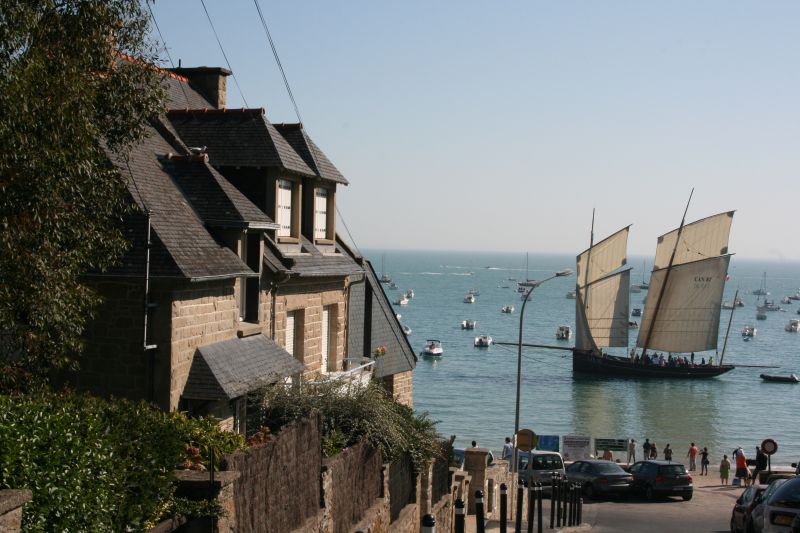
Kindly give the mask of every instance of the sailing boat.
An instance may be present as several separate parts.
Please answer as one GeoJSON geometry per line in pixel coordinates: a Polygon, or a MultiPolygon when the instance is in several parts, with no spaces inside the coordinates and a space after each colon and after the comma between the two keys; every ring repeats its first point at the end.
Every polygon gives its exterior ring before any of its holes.
{"type": "Polygon", "coordinates": [[[649,282],[645,280],[646,265],[646,261],[643,261],[642,276],[642,280],[641,284],[639,284],[640,289],[645,290],[649,290],[649,282]]]}
{"type": "Polygon", "coordinates": [[[606,347],[628,347],[628,293],[630,268],[625,268],[629,225],[596,244],[591,241],[588,249],[577,256],[576,345],[573,351],[573,371],[624,377],[703,378],[718,376],[733,369],[734,365],[675,365],[644,364],[640,362],[654,350],[669,353],[691,353],[717,349],[721,302],[730,256],[727,252],[730,228],[733,214],[732,210],[685,225],[685,214],[679,228],[659,237],[650,281],[651,297],[647,302],[637,341],[643,358],[634,357],[635,349],[627,356],[614,356],[601,351],[606,347]]]}
{"type": "Polygon", "coordinates": [[[390,283],[392,282],[391,277],[387,274],[385,272],[385,260],[386,254],[382,254],[381,265],[381,272],[380,283],[390,283]]]}
{"type": "Polygon", "coordinates": [[[780,311],[783,309],[772,300],[765,297],[770,294],[766,289],[766,272],[764,272],[761,288],[754,292],[754,295],[757,291],[759,295],[756,302],[757,309],[757,319],[766,319],[766,316],[759,318],[759,315],[764,315],[764,311],[780,311]],[[760,303],[761,295],[765,296],[763,304],[760,303]]]}
{"type": "Polygon", "coordinates": [[[753,296],[754,295],[761,296],[767,296],[771,294],[766,290],[766,272],[764,272],[763,275],[761,286],[757,289],[752,291],[753,296]]]}

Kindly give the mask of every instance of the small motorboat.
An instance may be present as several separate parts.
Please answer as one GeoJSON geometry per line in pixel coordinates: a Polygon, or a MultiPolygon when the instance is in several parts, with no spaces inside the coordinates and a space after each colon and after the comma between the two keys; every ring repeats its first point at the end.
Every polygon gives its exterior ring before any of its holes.
{"type": "Polygon", "coordinates": [[[461,329],[470,330],[471,330],[475,329],[477,322],[477,321],[469,319],[461,321],[461,329]]]}
{"type": "Polygon", "coordinates": [[[790,319],[788,324],[784,327],[787,332],[796,332],[800,331],[800,319],[790,319]]]}
{"type": "Polygon", "coordinates": [[[562,325],[558,327],[556,334],[556,340],[569,340],[572,336],[572,328],[568,325],[562,325]]]}
{"type": "Polygon", "coordinates": [[[743,337],[751,337],[755,336],[757,332],[757,328],[751,325],[747,325],[743,328],[741,333],[743,337]]]}
{"type": "Polygon", "coordinates": [[[485,335],[480,335],[474,338],[474,347],[488,347],[493,344],[493,340],[491,336],[485,335]]]}
{"type": "Polygon", "coordinates": [[[388,288],[391,290],[398,290],[399,287],[398,286],[395,282],[390,282],[388,288]]]}
{"type": "Polygon", "coordinates": [[[404,335],[409,336],[412,332],[411,328],[409,326],[405,325],[403,325],[402,328],[404,335]]]}
{"type": "Polygon", "coordinates": [[[642,316],[642,312],[641,308],[636,307],[632,309],[631,316],[636,317],[640,317],[642,316]]]}
{"type": "Polygon", "coordinates": [[[476,299],[474,295],[468,293],[464,298],[464,303],[473,304],[476,302],[476,299]]]}
{"type": "Polygon", "coordinates": [[[397,313],[395,316],[398,321],[401,320],[402,316],[401,314],[397,313]]]}
{"type": "Polygon", "coordinates": [[[426,342],[424,347],[422,351],[422,355],[426,356],[430,356],[437,357],[442,356],[443,352],[441,341],[433,339],[426,340],[426,342]]]}
{"type": "Polygon", "coordinates": [[[629,321],[628,324],[629,329],[638,329],[639,327],[639,325],[637,321],[629,321]]]}
{"type": "Polygon", "coordinates": [[[762,380],[769,382],[792,383],[800,383],[800,379],[796,374],[792,373],[787,376],[781,375],[775,375],[761,374],[760,376],[762,380]]]}
{"type": "Polygon", "coordinates": [[[514,306],[512,305],[505,305],[501,308],[501,312],[509,314],[514,312],[514,306]]]}
{"type": "Polygon", "coordinates": [[[734,304],[738,307],[744,307],[745,305],[745,304],[741,298],[736,298],[734,302],[734,304]]]}
{"type": "Polygon", "coordinates": [[[401,295],[400,298],[395,301],[395,304],[403,306],[408,304],[409,300],[404,296],[406,295],[401,295]]]}
{"type": "Polygon", "coordinates": [[[413,289],[408,289],[405,293],[406,298],[411,299],[413,299],[415,295],[413,289]]]}
{"type": "Polygon", "coordinates": [[[566,293],[566,298],[568,299],[575,300],[576,298],[576,291],[570,291],[566,293]]]}
{"type": "Polygon", "coordinates": [[[527,288],[525,286],[519,285],[517,288],[517,292],[519,293],[523,293],[527,292],[527,288]]]}
{"type": "Polygon", "coordinates": [[[735,308],[735,305],[729,302],[723,302],[722,307],[722,309],[731,310],[735,308]]]}
{"type": "Polygon", "coordinates": [[[800,300],[800,289],[798,289],[794,295],[790,295],[789,298],[789,299],[794,300],[800,300]]]}

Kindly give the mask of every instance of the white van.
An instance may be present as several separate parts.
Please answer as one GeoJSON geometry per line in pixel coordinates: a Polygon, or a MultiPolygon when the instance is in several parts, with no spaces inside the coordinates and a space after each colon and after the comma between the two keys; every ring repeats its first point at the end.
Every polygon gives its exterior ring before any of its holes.
{"type": "Polygon", "coordinates": [[[530,452],[518,451],[518,467],[519,477],[528,484],[532,481],[542,483],[543,491],[549,493],[551,489],[552,475],[554,472],[565,476],[565,470],[562,456],[558,452],[534,450],[530,452]]]}

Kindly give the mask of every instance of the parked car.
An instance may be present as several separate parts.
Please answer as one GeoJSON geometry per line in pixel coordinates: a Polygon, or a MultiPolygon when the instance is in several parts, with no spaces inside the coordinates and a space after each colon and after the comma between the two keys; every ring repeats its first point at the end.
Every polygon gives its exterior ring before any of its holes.
{"type": "Polygon", "coordinates": [[[798,522],[797,517],[800,513],[800,477],[789,478],[775,490],[764,504],[763,514],[764,518],[764,526],[763,531],[766,533],[791,533],[794,531],[793,526],[793,522],[798,522]]]}
{"type": "Polygon", "coordinates": [[[753,533],[762,533],[764,526],[764,519],[765,521],[764,511],[766,503],[777,488],[787,481],[787,478],[776,478],[769,483],[767,490],[756,498],[757,502],[751,513],[751,523],[753,527],[753,533]]]}
{"type": "Polygon", "coordinates": [[[634,477],[614,462],[605,460],[578,460],[565,469],[569,481],[580,483],[585,494],[590,500],[602,495],[628,495],[634,477]]]}
{"type": "MultiPolygon", "coordinates": [[[[455,466],[463,470],[466,456],[466,450],[463,448],[454,448],[452,454],[451,466],[455,466]]],[[[492,465],[494,461],[494,457],[492,451],[489,449],[487,459],[487,465],[492,465]]]]}
{"type": "Polygon", "coordinates": [[[691,500],[693,493],[693,481],[683,464],[665,461],[648,460],[636,462],[629,470],[633,476],[632,490],[644,494],[647,499],[652,500],[660,496],[680,496],[685,500],[691,500]]]}
{"type": "Polygon", "coordinates": [[[747,487],[736,501],[732,511],[730,526],[732,533],[753,533],[754,529],[752,514],[753,510],[761,501],[761,497],[768,487],[767,485],[757,484],[747,487]]]}
{"type": "Polygon", "coordinates": [[[530,452],[518,452],[518,468],[519,478],[523,480],[527,483],[533,482],[534,483],[538,482],[543,484],[543,492],[550,493],[552,488],[551,482],[553,473],[558,473],[565,476],[565,470],[562,456],[556,452],[534,450],[530,452]]]}

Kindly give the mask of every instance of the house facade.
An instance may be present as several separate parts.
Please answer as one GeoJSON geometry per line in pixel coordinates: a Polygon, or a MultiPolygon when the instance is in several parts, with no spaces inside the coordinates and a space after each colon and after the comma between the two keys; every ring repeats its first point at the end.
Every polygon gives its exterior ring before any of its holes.
{"type": "Polygon", "coordinates": [[[104,300],[86,333],[86,348],[80,371],[74,375],[75,386],[100,394],[149,399],[165,409],[217,415],[224,427],[244,432],[246,394],[263,386],[293,380],[345,379],[363,366],[401,402],[412,404],[411,378],[416,359],[369,262],[345,244],[336,231],[336,194],[349,183],[299,124],[271,124],[262,109],[225,109],[226,79],[230,72],[220,68],[179,68],[167,73],[170,109],[151,124],[147,139],[125,156],[113,160],[127,180],[135,212],[126,218],[123,228],[131,244],[120,266],[89,278],[104,300]],[[370,360],[376,346],[387,346],[387,354],[370,360]]]}

